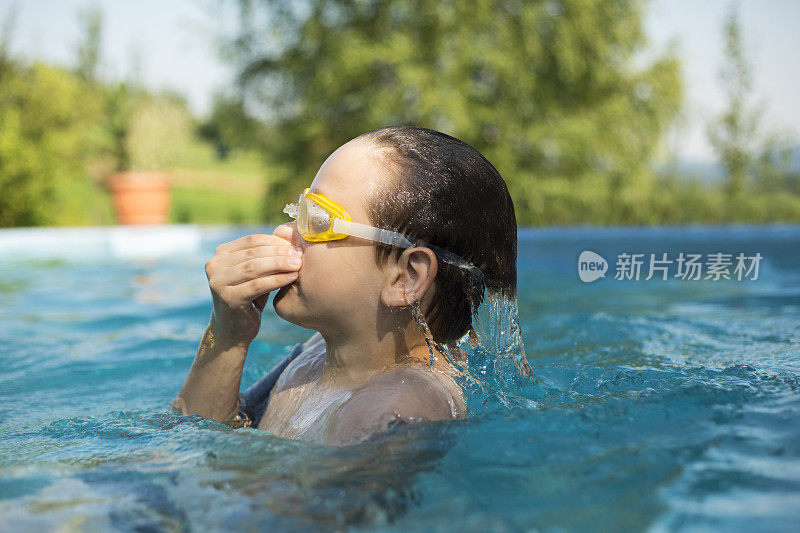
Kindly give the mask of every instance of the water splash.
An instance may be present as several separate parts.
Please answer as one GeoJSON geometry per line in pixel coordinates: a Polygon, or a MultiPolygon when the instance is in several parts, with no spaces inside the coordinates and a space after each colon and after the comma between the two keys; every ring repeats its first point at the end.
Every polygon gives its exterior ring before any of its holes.
{"type": "Polygon", "coordinates": [[[539,397],[538,385],[526,357],[519,321],[518,304],[516,298],[507,296],[500,292],[487,289],[481,275],[476,281],[483,286],[480,302],[472,317],[472,329],[455,342],[444,345],[434,339],[429,326],[417,303],[411,306],[411,314],[418,328],[424,335],[429,352],[429,365],[434,366],[437,361],[436,353],[442,353],[456,370],[455,376],[465,394],[469,410],[473,413],[486,411],[498,407],[512,408],[517,407],[529,408],[538,406],[532,397],[539,397]]]}
{"type": "Polygon", "coordinates": [[[536,402],[530,397],[536,393],[537,384],[530,366],[527,360],[519,322],[518,306],[516,298],[484,289],[483,298],[472,318],[472,329],[457,341],[443,347],[447,358],[456,368],[468,402],[468,407],[473,413],[488,410],[498,404],[503,407],[536,407],[536,402]]]}
{"type": "Polygon", "coordinates": [[[434,366],[436,363],[436,351],[442,352],[442,349],[434,339],[429,326],[421,310],[419,302],[415,301],[411,308],[411,314],[417,326],[423,334],[429,351],[429,366],[434,366]]]}

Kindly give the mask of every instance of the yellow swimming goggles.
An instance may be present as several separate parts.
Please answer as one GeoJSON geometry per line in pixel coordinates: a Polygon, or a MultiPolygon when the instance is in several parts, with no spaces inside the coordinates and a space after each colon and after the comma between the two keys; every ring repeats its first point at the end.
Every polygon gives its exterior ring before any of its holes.
{"type": "Polygon", "coordinates": [[[311,242],[322,242],[338,240],[352,236],[403,248],[418,246],[430,248],[440,260],[465,269],[481,271],[458,255],[420,240],[411,238],[398,232],[355,222],[341,205],[323,195],[310,192],[310,188],[306,188],[295,203],[286,205],[283,212],[296,220],[298,231],[305,240],[311,242]]]}
{"type": "Polygon", "coordinates": [[[322,242],[339,240],[349,236],[353,236],[404,248],[414,247],[414,243],[407,237],[397,232],[354,222],[344,208],[339,204],[323,195],[310,192],[310,188],[306,188],[300,196],[296,204],[287,204],[283,211],[296,220],[298,230],[304,239],[310,242],[322,242]]]}

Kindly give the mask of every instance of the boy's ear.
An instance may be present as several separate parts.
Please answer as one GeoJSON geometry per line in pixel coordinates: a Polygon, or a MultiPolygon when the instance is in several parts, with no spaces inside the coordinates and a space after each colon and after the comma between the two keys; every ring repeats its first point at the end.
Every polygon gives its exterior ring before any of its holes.
{"type": "Polygon", "coordinates": [[[432,285],[438,271],[438,263],[435,255],[429,248],[421,247],[416,247],[404,250],[394,265],[387,269],[388,275],[381,294],[381,300],[387,307],[401,307],[410,305],[417,301],[421,301],[432,285]]]}

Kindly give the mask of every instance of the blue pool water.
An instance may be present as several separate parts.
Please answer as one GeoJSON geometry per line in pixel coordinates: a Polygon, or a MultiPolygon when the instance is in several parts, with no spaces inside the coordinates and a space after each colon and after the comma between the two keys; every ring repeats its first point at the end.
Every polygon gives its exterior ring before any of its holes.
{"type": "MultiPolygon", "coordinates": [[[[217,244],[245,233],[240,230],[205,238],[194,252],[148,259],[76,252],[71,259],[34,259],[18,253],[0,256],[0,530],[130,531],[154,528],[172,531],[357,529],[388,531],[452,531],[795,530],[800,522],[800,226],[766,227],[599,229],[580,228],[521,230],[519,250],[519,310],[524,342],[537,382],[521,391],[531,402],[490,408],[468,420],[408,427],[357,447],[333,448],[283,440],[253,429],[234,430],[200,417],[175,415],[168,406],[184,381],[211,310],[203,266],[217,244]],[[614,280],[615,264],[620,253],[666,254],[673,259],[680,253],[761,253],[758,280],[614,280]],[[586,284],[577,277],[577,258],[588,249],[609,261],[607,277],[586,284]]],[[[244,368],[243,387],[249,386],[309,333],[267,314],[244,368]]]]}

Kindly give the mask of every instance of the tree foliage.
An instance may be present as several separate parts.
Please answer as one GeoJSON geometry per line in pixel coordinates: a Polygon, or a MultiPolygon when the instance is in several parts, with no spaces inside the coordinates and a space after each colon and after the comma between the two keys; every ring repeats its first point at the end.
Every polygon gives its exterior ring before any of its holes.
{"type": "Polygon", "coordinates": [[[723,31],[725,62],[719,76],[728,100],[728,108],[711,127],[709,131],[711,142],[718,154],[726,175],[728,192],[732,197],[740,194],[745,190],[747,174],[753,162],[753,153],[756,148],[756,138],[759,116],[756,110],[750,108],[749,103],[753,84],[752,68],[744,53],[741,26],[739,20],[738,10],[734,7],[728,14],[723,31]]]}
{"type": "Polygon", "coordinates": [[[102,10],[96,6],[80,9],[78,16],[78,21],[81,28],[81,34],[82,38],[77,47],[76,52],[77,58],[76,73],[83,79],[89,81],[95,81],[98,76],[98,69],[102,52],[101,47],[103,23],[103,17],[102,10]]]}
{"type": "Polygon", "coordinates": [[[200,137],[214,144],[218,159],[226,159],[232,149],[250,150],[264,147],[266,131],[263,123],[250,114],[241,95],[230,95],[220,92],[214,95],[212,111],[210,117],[199,126],[198,131],[200,137]]]}
{"type": "Polygon", "coordinates": [[[60,192],[84,176],[87,158],[93,148],[87,140],[91,138],[91,129],[99,122],[102,108],[96,95],[77,77],[66,70],[47,66],[40,63],[24,66],[7,59],[0,64],[0,226],[26,226],[53,223],[58,217],[57,198],[60,192]]]}
{"type": "Polygon", "coordinates": [[[728,195],[734,197],[757,191],[765,193],[783,191],[798,193],[798,173],[791,160],[791,139],[776,132],[764,132],[762,124],[763,108],[753,105],[753,81],[752,66],[746,55],[738,7],[734,4],[727,15],[723,29],[724,53],[724,63],[719,76],[727,99],[727,108],[709,129],[710,137],[726,176],[725,188],[728,195]]]}
{"type": "Polygon", "coordinates": [[[642,28],[643,2],[636,0],[569,0],[532,2],[487,0],[430,2],[422,0],[315,0],[309,4],[240,0],[241,27],[226,51],[239,67],[241,83],[251,100],[267,111],[274,133],[268,144],[277,161],[284,163],[284,172],[271,178],[266,209],[271,213],[310,182],[323,159],[337,147],[360,133],[389,124],[414,124],[443,131],[474,145],[498,168],[510,187],[520,223],[647,221],[654,185],[651,165],[662,135],[680,108],[682,91],[678,59],[668,54],[644,64],[641,53],[647,48],[642,28]]]}

